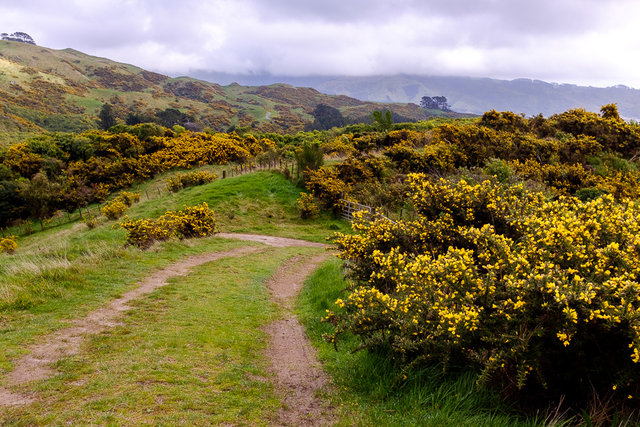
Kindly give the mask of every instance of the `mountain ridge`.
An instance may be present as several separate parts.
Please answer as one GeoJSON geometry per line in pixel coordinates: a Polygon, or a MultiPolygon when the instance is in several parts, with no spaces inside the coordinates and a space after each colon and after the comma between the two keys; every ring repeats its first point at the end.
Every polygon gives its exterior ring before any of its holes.
{"type": "Polygon", "coordinates": [[[204,80],[215,79],[223,84],[228,81],[236,81],[242,84],[260,83],[267,84],[273,81],[279,81],[297,85],[309,86],[329,95],[338,93],[373,102],[402,102],[419,103],[422,96],[445,96],[454,111],[464,113],[479,114],[494,109],[500,111],[510,111],[531,116],[541,114],[548,116],[576,108],[583,108],[597,113],[603,104],[616,103],[622,116],[628,119],[640,120],[640,90],[621,85],[617,85],[605,88],[564,83],[554,83],[537,79],[521,78],[505,80],[482,77],[438,76],[424,76],[408,74],[368,76],[301,76],[241,75],[201,71],[197,71],[192,74],[204,80]]]}

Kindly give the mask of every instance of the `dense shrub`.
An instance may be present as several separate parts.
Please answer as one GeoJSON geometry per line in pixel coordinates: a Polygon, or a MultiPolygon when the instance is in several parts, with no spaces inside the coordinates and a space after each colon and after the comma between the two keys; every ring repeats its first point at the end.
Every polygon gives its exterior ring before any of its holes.
{"type": "Polygon", "coordinates": [[[300,213],[301,218],[306,219],[314,217],[318,213],[319,209],[315,202],[312,194],[305,193],[301,193],[299,198],[297,200],[297,206],[300,213]]]}
{"type": "Polygon", "coordinates": [[[16,250],[18,246],[16,242],[16,236],[7,236],[9,237],[0,238],[0,253],[7,253],[11,254],[16,250]]]}
{"type": "Polygon", "coordinates": [[[608,194],[584,203],[574,197],[561,197],[549,202],[539,194],[526,191],[521,185],[508,187],[488,182],[472,186],[466,182],[430,181],[422,175],[411,175],[412,200],[420,216],[417,221],[392,223],[381,219],[372,222],[360,221],[354,224],[355,235],[337,235],[336,243],[349,268],[354,282],[346,298],[336,301],[340,308],[327,316],[337,329],[329,339],[337,341],[345,330],[361,337],[365,348],[388,351],[405,364],[430,363],[470,364],[479,368],[481,381],[527,399],[567,396],[567,401],[585,403],[593,391],[627,401],[640,398],[640,211],[638,202],[617,202],[608,194]]]}
{"type": "Polygon", "coordinates": [[[104,216],[110,220],[114,220],[120,218],[125,212],[128,208],[127,205],[118,199],[114,199],[106,204],[101,208],[101,212],[104,216]]]}
{"type": "Polygon", "coordinates": [[[217,179],[217,175],[213,173],[204,171],[193,171],[195,172],[183,173],[179,173],[171,177],[167,181],[167,186],[170,191],[175,192],[187,187],[201,185],[215,181],[217,179]]]}
{"type": "Polygon", "coordinates": [[[127,231],[127,243],[142,248],[146,248],[152,245],[156,241],[162,241],[174,237],[182,238],[205,237],[216,232],[216,223],[213,209],[212,211],[205,202],[201,204],[191,207],[184,206],[184,210],[180,211],[168,211],[163,215],[156,219],[146,219],[132,220],[127,217],[118,225],[127,231]]]}
{"type": "Polygon", "coordinates": [[[120,201],[128,207],[131,207],[132,205],[140,200],[140,193],[135,193],[131,192],[121,191],[115,199],[120,201]]]}

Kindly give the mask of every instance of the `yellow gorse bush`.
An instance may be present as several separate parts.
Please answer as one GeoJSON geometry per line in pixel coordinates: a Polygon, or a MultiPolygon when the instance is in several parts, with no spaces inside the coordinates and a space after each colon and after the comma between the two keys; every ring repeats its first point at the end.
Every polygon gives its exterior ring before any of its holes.
{"type": "Polygon", "coordinates": [[[16,250],[18,246],[16,242],[16,236],[10,236],[6,237],[0,238],[0,253],[7,253],[11,254],[16,250]]]}
{"type": "Polygon", "coordinates": [[[187,187],[201,185],[215,181],[218,176],[214,173],[203,171],[193,171],[195,172],[181,173],[177,174],[167,180],[167,186],[171,192],[176,192],[187,187]]]}
{"type": "Polygon", "coordinates": [[[128,208],[127,205],[118,199],[114,199],[106,204],[101,208],[101,212],[107,219],[114,220],[120,218],[128,208]]]}
{"type": "Polygon", "coordinates": [[[301,216],[304,219],[311,218],[317,214],[319,210],[318,206],[315,202],[312,194],[302,192],[297,200],[297,206],[301,216]]]}
{"type": "Polygon", "coordinates": [[[140,194],[131,192],[122,191],[112,200],[104,205],[101,209],[101,213],[110,220],[114,220],[120,218],[127,210],[130,207],[136,202],[140,201],[140,194]]]}
{"type": "Polygon", "coordinates": [[[506,187],[488,181],[475,185],[463,181],[429,180],[422,174],[409,175],[412,200],[419,214],[418,220],[392,223],[383,219],[354,222],[354,235],[337,234],[335,241],[355,283],[348,295],[336,302],[339,308],[326,316],[337,327],[330,340],[336,340],[346,331],[359,335],[367,348],[386,348],[408,363],[424,360],[435,362],[454,361],[482,366],[481,380],[499,384],[506,390],[521,389],[531,381],[558,393],[590,383],[598,390],[610,390],[612,386],[636,396],[640,371],[640,208],[636,201],[617,201],[609,194],[587,202],[564,196],[550,201],[519,186],[506,187]]]}
{"type": "Polygon", "coordinates": [[[156,219],[142,219],[134,220],[127,217],[118,225],[127,231],[127,243],[142,248],[147,248],[155,241],[163,241],[173,237],[182,238],[205,237],[210,235],[216,232],[216,223],[213,209],[208,208],[207,202],[202,204],[190,207],[186,206],[180,211],[168,211],[163,215],[156,219]]]}

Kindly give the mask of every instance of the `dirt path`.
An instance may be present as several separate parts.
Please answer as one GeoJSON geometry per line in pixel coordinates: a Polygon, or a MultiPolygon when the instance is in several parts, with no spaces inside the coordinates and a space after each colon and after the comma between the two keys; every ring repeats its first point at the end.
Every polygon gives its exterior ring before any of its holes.
{"type": "Polygon", "coordinates": [[[329,255],[322,254],[309,259],[297,257],[280,267],[267,283],[273,300],[286,310],[284,317],[267,326],[265,330],[269,335],[269,346],[266,353],[271,363],[271,370],[275,376],[275,386],[284,403],[278,414],[278,422],[282,425],[300,426],[321,425],[330,425],[335,421],[332,411],[318,396],[319,392],[326,391],[329,385],[328,377],[317,361],[316,352],[306,336],[304,329],[292,311],[295,297],[299,292],[306,277],[318,267],[329,255]]]}
{"type": "MultiPolygon", "coordinates": [[[[269,336],[269,348],[267,352],[275,378],[276,389],[282,396],[285,405],[279,412],[279,422],[284,425],[326,425],[331,423],[330,412],[317,396],[317,392],[327,387],[328,379],[318,364],[315,353],[295,315],[291,311],[294,297],[299,291],[304,280],[328,255],[322,254],[312,258],[296,257],[281,266],[267,284],[275,301],[285,308],[286,314],[284,318],[271,324],[265,329],[269,336]]],[[[129,303],[165,285],[170,278],[188,274],[191,269],[199,265],[226,257],[242,256],[263,250],[259,247],[242,247],[228,251],[192,256],[173,264],[150,275],[135,288],[101,308],[89,313],[85,318],[74,320],[70,326],[43,337],[39,343],[31,347],[29,353],[15,362],[14,369],[6,377],[6,385],[13,386],[53,377],[56,373],[52,365],[63,358],[77,354],[86,335],[99,333],[118,324],[118,319],[122,312],[130,309],[129,303]]],[[[322,244],[294,239],[248,234],[220,233],[218,237],[256,242],[276,247],[326,247],[322,244]]],[[[25,405],[33,402],[36,396],[17,393],[0,386],[0,406],[25,405]]]]}
{"type": "Polygon", "coordinates": [[[327,244],[312,242],[296,239],[271,236],[250,234],[234,233],[218,233],[217,236],[223,238],[236,239],[240,240],[264,243],[265,244],[276,247],[317,247],[322,248],[327,247],[327,244]]]}

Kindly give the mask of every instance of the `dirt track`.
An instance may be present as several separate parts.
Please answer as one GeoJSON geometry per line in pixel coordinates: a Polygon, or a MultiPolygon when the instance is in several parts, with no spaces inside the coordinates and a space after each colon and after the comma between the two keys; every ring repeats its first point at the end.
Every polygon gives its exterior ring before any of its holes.
{"type": "MultiPolygon", "coordinates": [[[[285,403],[278,415],[278,423],[285,425],[328,425],[332,419],[329,409],[317,398],[317,392],[327,387],[328,380],[315,358],[315,353],[295,315],[291,313],[292,301],[299,291],[304,280],[328,255],[322,254],[311,258],[297,257],[283,264],[266,284],[270,291],[273,299],[285,309],[286,317],[264,328],[269,335],[269,346],[267,354],[270,360],[276,389],[285,403]]],[[[121,297],[79,319],[72,322],[72,326],[42,337],[39,343],[31,347],[29,353],[15,362],[13,370],[6,377],[6,385],[13,386],[53,377],[56,373],[52,365],[61,359],[78,353],[81,344],[87,335],[95,334],[117,325],[120,314],[132,308],[127,304],[167,284],[168,279],[188,274],[193,267],[227,257],[241,256],[264,250],[259,247],[241,247],[229,251],[204,254],[190,257],[155,272],[121,297]]],[[[220,233],[218,237],[258,242],[277,247],[324,247],[325,245],[301,240],[258,235],[220,233]]],[[[13,392],[0,386],[0,406],[24,405],[32,403],[38,397],[13,392]]]]}

